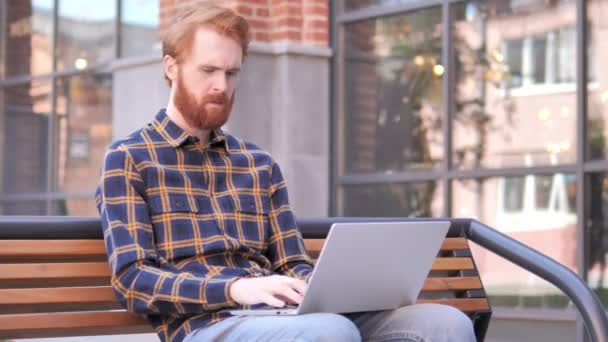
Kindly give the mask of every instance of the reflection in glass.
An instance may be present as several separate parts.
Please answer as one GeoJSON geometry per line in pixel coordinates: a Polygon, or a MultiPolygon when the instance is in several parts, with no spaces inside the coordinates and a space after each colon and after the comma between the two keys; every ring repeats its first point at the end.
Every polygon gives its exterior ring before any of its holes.
{"type": "Polygon", "coordinates": [[[442,51],[441,8],[435,7],[403,15],[363,21],[345,26],[344,45],[345,52],[343,85],[345,94],[344,113],[344,144],[345,154],[343,162],[345,173],[363,173],[399,171],[417,169],[429,169],[442,161],[442,88],[444,67],[440,64],[442,51]]]}
{"type": "Polygon", "coordinates": [[[52,204],[51,211],[50,215],[67,216],[91,216],[98,217],[99,215],[97,211],[96,206],[95,200],[92,195],[90,198],[70,198],[54,200],[52,204]]]}
{"type": "Polygon", "coordinates": [[[57,70],[73,69],[82,70],[95,63],[109,62],[115,55],[115,47],[116,17],[117,10],[115,1],[92,1],[70,0],[59,0],[59,12],[57,46],[55,53],[57,58],[57,70]]]}
{"type": "Polygon", "coordinates": [[[348,186],[344,187],[342,192],[343,198],[343,216],[352,217],[435,217],[442,216],[443,205],[441,184],[437,182],[426,182],[422,183],[402,184],[383,184],[348,186]]]}
{"type": "Polygon", "coordinates": [[[159,0],[122,0],[121,3],[120,49],[121,57],[125,57],[149,54],[160,51],[160,44],[157,31],[159,19],[159,0]]]}
{"type": "MultiPolygon", "coordinates": [[[[548,175],[530,175],[518,177],[455,180],[452,184],[453,216],[474,218],[547,255],[575,271],[577,270],[576,257],[577,242],[576,237],[577,222],[576,203],[576,176],[572,174],[550,174],[548,175]]],[[[493,306],[561,308],[568,305],[568,301],[558,289],[541,279],[482,248],[472,244],[472,250],[486,289],[493,306]]]]}
{"type": "Polygon", "coordinates": [[[504,208],[505,212],[519,212],[523,210],[524,204],[525,181],[525,177],[508,177],[504,179],[504,208]]]}
{"type": "Polygon", "coordinates": [[[523,167],[576,162],[576,4],[574,0],[554,1],[535,0],[527,1],[508,0],[497,2],[470,1],[452,6],[454,21],[455,74],[456,83],[453,129],[453,163],[455,168],[510,167],[523,167]]]}
{"type": "Polygon", "coordinates": [[[0,103],[0,193],[5,194],[32,193],[42,193],[47,191],[47,169],[49,117],[51,110],[50,92],[52,87],[48,81],[37,80],[18,86],[8,87],[1,89],[2,99],[0,103]]]}
{"type": "Polygon", "coordinates": [[[587,38],[588,78],[588,101],[587,105],[588,113],[587,125],[588,137],[588,158],[595,159],[608,159],[608,148],[606,145],[606,138],[608,134],[608,126],[606,122],[608,118],[608,73],[606,61],[608,60],[608,43],[605,37],[608,33],[608,28],[606,25],[606,17],[608,14],[608,0],[587,0],[587,6],[588,34],[587,38]]]}
{"type": "Polygon", "coordinates": [[[97,177],[91,177],[98,174],[106,148],[111,143],[112,135],[112,108],[111,104],[112,86],[112,79],[110,74],[83,74],[78,76],[57,79],[57,87],[55,135],[54,149],[55,147],[54,170],[56,178],[54,186],[55,191],[71,193],[69,192],[93,191],[97,183],[97,177]]]}
{"type": "Polygon", "coordinates": [[[341,6],[347,11],[359,9],[372,6],[387,6],[408,3],[414,0],[338,0],[342,2],[341,6]]]}
{"type": "Polygon", "coordinates": [[[590,286],[596,293],[605,306],[608,306],[608,264],[607,266],[608,245],[608,174],[604,173],[598,173],[588,175],[587,190],[588,202],[590,207],[589,212],[589,218],[585,225],[586,229],[586,238],[588,254],[588,282],[590,286]]]}
{"type": "Polygon", "coordinates": [[[47,205],[46,200],[33,200],[29,201],[9,200],[0,201],[0,215],[35,215],[33,216],[47,215],[47,205]]]}
{"type": "Polygon", "coordinates": [[[0,15],[3,11],[6,15],[6,23],[2,23],[6,45],[2,47],[4,55],[4,78],[22,75],[37,75],[50,72],[52,68],[52,57],[51,52],[52,48],[53,24],[53,1],[0,1],[0,15]]]}

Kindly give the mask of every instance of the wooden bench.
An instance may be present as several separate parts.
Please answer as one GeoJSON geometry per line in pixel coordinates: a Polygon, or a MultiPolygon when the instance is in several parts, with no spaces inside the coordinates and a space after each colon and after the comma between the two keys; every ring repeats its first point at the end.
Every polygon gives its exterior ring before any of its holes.
{"type": "MultiPolygon", "coordinates": [[[[142,318],[130,314],[120,307],[110,287],[110,276],[103,241],[97,232],[97,238],[80,238],[78,234],[72,234],[73,239],[65,239],[65,233],[57,239],[48,239],[49,233],[39,234],[45,238],[37,238],[35,231],[24,239],[7,238],[0,233],[0,339],[19,338],[122,334],[152,332],[151,326],[142,318]]],[[[461,237],[446,238],[428,277],[425,281],[419,303],[440,303],[453,306],[468,314],[474,323],[478,340],[484,339],[491,313],[490,307],[470,252],[467,240],[461,237]]],[[[324,240],[306,238],[306,245],[312,256],[317,257],[324,240]]]]}

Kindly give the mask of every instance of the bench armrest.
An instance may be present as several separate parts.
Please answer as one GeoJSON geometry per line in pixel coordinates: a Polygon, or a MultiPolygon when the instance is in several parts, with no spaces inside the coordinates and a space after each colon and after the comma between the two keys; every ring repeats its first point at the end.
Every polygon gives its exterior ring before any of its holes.
{"type": "Polygon", "coordinates": [[[566,267],[547,256],[475,220],[471,220],[469,226],[465,228],[465,234],[468,239],[515,264],[540,277],[556,286],[570,298],[580,313],[592,341],[604,342],[608,341],[608,319],[601,303],[595,294],[579,276],[566,267]]]}
{"type": "Polygon", "coordinates": [[[574,304],[580,313],[586,328],[592,341],[603,342],[608,342],[608,319],[601,303],[595,294],[579,276],[561,264],[545,255],[477,221],[470,219],[438,218],[427,219],[419,218],[309,218],[297,220],[304,236],[310,238],[321,238],[325,236],[333,223],[340,222],[375,222],[398,221],[443,221],[448,220],[452,222],[448,237],[464,237],[553,284],[565,293],[574,304]]]}

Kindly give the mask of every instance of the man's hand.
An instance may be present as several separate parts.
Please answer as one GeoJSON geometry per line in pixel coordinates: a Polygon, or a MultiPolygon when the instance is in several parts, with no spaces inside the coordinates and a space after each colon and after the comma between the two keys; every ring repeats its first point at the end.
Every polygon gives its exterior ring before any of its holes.
{"type": "Polygon", "coordinates": [[[285,301],[300,304],[307,288],[306,282],[298,279],[285,276],[275,275],[255,278],[241,278],[232,284],[229,290],[231,296],[234,301],[240,304],[248,304],[250,305],[263,303],[275,307],[285,307],[285,301]]]}

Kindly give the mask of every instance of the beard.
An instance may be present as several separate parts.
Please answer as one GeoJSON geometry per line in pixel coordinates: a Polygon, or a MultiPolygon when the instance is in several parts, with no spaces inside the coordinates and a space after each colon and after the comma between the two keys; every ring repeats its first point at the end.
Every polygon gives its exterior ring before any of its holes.
{"type": "Polygon", "coordinates": [[[206,95],[198,101],[197,97],[190,93],[186,88],[181,77],[176,80],[176,90],[173,101],[175,106],[179,111],[188,125],[193,128],[203,130],[213,130],[218,129],[226,123],[229,117],[234,102],[235,94],[229,100],[225,93],[206,95]]]}

